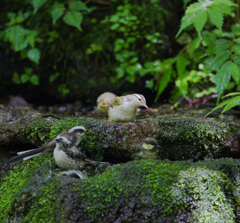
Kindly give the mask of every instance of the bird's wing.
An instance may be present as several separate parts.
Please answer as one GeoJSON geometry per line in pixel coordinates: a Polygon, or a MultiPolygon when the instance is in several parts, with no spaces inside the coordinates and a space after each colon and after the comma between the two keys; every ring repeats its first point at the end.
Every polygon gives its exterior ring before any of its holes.
{"type": "Polygon", "coordinates": [[[122,104],[124,100],[124,97],[120,96],[122,97],[115,97],[113,101],[109,106],[109,107],[113,107],[118,106],[122,104]]]}
{"type": "Polygon", "coordinates": [[[65,153],[66,153],[66,155],[75,160],[83,160],[87,158],[87,156],[76,147],[72,147],[68,149],[67,149],[65,153]]]}

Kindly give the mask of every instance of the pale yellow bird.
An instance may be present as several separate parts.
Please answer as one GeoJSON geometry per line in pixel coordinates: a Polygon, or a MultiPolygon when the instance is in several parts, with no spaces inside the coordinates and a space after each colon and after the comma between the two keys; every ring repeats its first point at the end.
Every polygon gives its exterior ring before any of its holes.
{"type": "Polygon", "coordinates": [[[144,96],[140,94],[130,94],[128,95],[119,97],[115,97],[110,107],[109,105],[108,111],[109,121],[117,122],[120,121],[126,122],[129,121],[136,121],[136,111],[137,107],[144,106],[142,107],[148,108],[147,103],[146,105],[146,100],[144,96]]]}
{"type": "Polygon", "coordinates": [[[108,107],[113,103],[114,99],[117,96],[113,93],[109,92],[106,92],[102,94],[97,98],[97,103],[96,112],[100,115],[106,115],[107,117],[108,111],[108,107]]]}

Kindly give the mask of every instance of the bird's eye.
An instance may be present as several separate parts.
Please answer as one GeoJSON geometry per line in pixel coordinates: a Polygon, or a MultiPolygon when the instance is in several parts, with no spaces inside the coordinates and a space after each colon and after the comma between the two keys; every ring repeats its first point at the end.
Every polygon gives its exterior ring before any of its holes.
{"type": "Polygon", "coordinates": [[[63,146],[66,148],[68,145],[65,143],[63,143],[63,146]]]}
{"type": "Polygon", "coordinates": [[[139,98],[139,101],[141,101],[141,98],[139,98]]]}

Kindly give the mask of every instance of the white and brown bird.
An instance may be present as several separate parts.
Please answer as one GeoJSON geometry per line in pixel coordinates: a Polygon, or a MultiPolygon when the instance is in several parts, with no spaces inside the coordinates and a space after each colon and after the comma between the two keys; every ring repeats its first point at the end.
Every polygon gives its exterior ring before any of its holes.
{"type": "Polygon", "coordinates": [[[97,98],[97,104],[96,111],[98,115],[102,115],[107,116],[108,114],[108,107],[113,103],[114,99],[117,96],[113,93],[109,92],[106,92],[102,94],[97,98]]]}
{"type": "Polygon", "coordinates": [[[52,140],[46,144],[46,146],[42,148],[37,148],[29,150],[18,152],[17,155],[9,159],[8,162],[13,162],[21,159],[25,161],[38,155],[50,152],[53,152],[56,146],[56,139],[60,137],[64,137],[72,143],[72,144],[77,146],[80,142],[86,131],[86,129],[82,126],[76,126],[67,131],[63,132],[52,140]]]}
{"type": "Polygon", "coordinates": [[[109,106],[108,111],[109,121],[117,122],[120,121],[124,121],[122,122],[129,121],[136,121],[136,111],[137,107],[144,106],[142,107],[148,108],[147,103],[146,105],[146,100],[144,96],[140,94],[129,94],[129,95],[117,97],[115,97],[113,103],[109,106]]]}
{"type": "Polygon", "coordinates": [[[56,146],[53,153],[56,164],[61,168],[65,170],[80,170],[84,167],[90,165],[99,166],[101,167],[105,165],[109,165],[109,163],[90,160],[81,150],[81,149],[71,143],[67,138],[63,137],[58,137],[56,140],[56,146]]]}

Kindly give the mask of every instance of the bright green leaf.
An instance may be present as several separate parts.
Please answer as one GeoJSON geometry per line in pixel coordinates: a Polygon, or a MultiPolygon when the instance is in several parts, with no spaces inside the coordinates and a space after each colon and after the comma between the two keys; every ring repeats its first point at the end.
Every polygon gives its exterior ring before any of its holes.
{"type": "Polygon", "coordinates": [[[30,78],[30,82],[34,85],[39,85],[39,77],[37,75],[33,74],[30,78]]]}
{"type": "Polygon", "coordinates": [[[35,13],[46,1],[47,3],[47,0],[32,0],[32,4],[34,8],[35,13]]]}
{"type": "Polygon", "coordinates": [[[239,106],[240,104],[240,96],[236,97],[235,97],[228,100],[228,102],[225,107],[222,111],[221,113],[223,113],[227,111],[236,106],[239,106]]]}
{"type": "Polygon", "coordinates": [[[112,15],[109,20],[109,21],[115,23],[116,21],[117,23],[119,19],[119,15],[115,14],[116,15],[112,15]]]}
{"type": "Polygon", "coordinates": [[[207,12],[206,10],[202,10],[195,14],[195,18],[194,16],[193,21],[195,27],[198,32],[199,37],[201,37],[201,32],[203,28],[207,21],[208,15],[207,16],[207,12]]]}
{"type": "Polygon", "coordinates": [[[63,17],[63,21],[67,24],[71,26],[77,27],[80,31],[81,27],[80,26],[82,22],[83,18],[82,13],[80,12],[74,11],[70,11],[63,17]]]}
{"type": "Polygon", "coordinates": [[[89,11],[89,9],[86,5],[86,4],[81,1],[71,1],[69,4],[69,6],[70,10],[74,11],[78,11],[80,10],[84,11],[83,10],[88,11],[89,11]]]}
{"type": "Polygon", "coordinates": [[[237,85],[239,85],[240,81],[240,70],[238,65],[232,62],[231,63],[231,73],[234,80],[237,85]]]}
{"type": "Polygon", "coordinates": [[[195,38],[192,42],[190,46],[189,53],[191,57],[193,56],[193,52],[197,49],[198,49],[199,45],[200,45],[201,41],[199,37],[195,38]]]}
{"type": "Polygon", "coordinates": [[[35,48],[31,49],[30,49],[27,54],[27,57],[34,62],[38,64],[40,59],[40,53],[39,49],[35,48]]]}
{"type": "Polygon", "coordinates": [[[110,28],[111,30],[115,30],[119,28],[121,26],[117,23],[113,24],[110,28]]]}
{"type": "Polygon", "coordinates": [[[236,44],[234,44],[232,48],[232,51],[239,55],[240,55],[240,45],[236,44]]]}
{"type": "Polygon", "coordinates": [[[55,3],[51,12],[51,15],[53,20],[53,24],[55,24],[58,19],[64,14],[65,9],[63,4],[57,3],[56,5],[55,3]]]}
{"type": "Polygon", "coordinates": [[[14,26],[7,28],[5,32],[5,36],[8,41],[12,43],[12,48],[17,52],[22,50],[26,48],[28,44],[28,38],[25,36],[30,32],[22,27],[22,26],[17,25],[15,26],[14,26]]]}
{"type": "Polygon", "coordinates": [[[223,23],[223,13],[215,8],[209,8],[208,13],[209,17],[211,21],[216,27],[220,29],[220,31],[221,31],[223,23]]]}
{"type": "Polygon", "coordinates": [[[165,71],[160,81],[159,80],[159,85],[157,93],[155,100],[155,102],[156,102],[161,94],[167,86],[169,82],[171,79],[172,71],[172,67],[170,66],[168,70],[165,71]]]}
{"type": "Polygon", "coordinates": [[[26,83],[28,80],[29,82],[30,76],[27,74],[22,74],[21,77],[21,81],[22,83],[26,83]]]}
{"type": "Polygon", "coordinates": [[[67,87],[67,86],[65,83],[63,84],[58,85],[58,89],[61,93],[65,95],[66,93],[67,95],[70,91],[67,87]]]}
{"type": "Polygon", "coordinates": [[[219,53],[216,57],[206,59],[204,63],[205,63],[206,66],[205,69],[208,73],[209,72],[217,70],[222,64],[228,60],[231,54],[232,53],[228,50],[226,51],[222,51],[220,55],[219,53]]]}
{"type": "Polygon", "coordinates": [[[222,97],[223,98],[234,96],[240,96],[240,92],[232,92],[234,93],[230,93],[222,97]]]}
{"type": "Polygon", "coordinates": [[[216,54],[223,54],[223,52],[231,47],[232,41],[225,39],[217,39],[215,42],[215,49],[214,49],[216,54]]]}
{"type": "Polygon", "coordinates": [[[216,80],[216,86],[218,93],[218,99],[219,99],[223,92],[226,88],[228,85],[230,81],[231,73],[231,63],[232,62],[228,61],[226,62],[222,65],[222,66],[217,72],[215,82],[216,80]]]}
{"type": "Polygon", "coordinates": [[[180,79],[182,79],[184,75],[186,68],[186,67],[190,62],[186,57],[181,54],[179,55],[178,55],[176,67],[177,67],[177,72],[180,79]]]}

